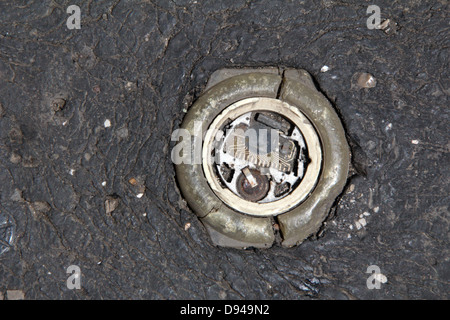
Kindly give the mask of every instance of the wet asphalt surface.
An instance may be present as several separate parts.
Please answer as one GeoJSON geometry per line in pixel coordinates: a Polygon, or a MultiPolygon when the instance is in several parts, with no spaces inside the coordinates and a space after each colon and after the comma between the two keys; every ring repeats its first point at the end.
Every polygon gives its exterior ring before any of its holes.
{"type": "Polygon", "coordinates": [[[0,1],[0,299],[9,290],[21,290],[27,299],[448,299],[450,290],[449,220],[449,52],[448,5],[446,1],[227,1],[0,1]],[[220,68],[246,66],[275,66],[303,68],[311,73],[321,91],[330,99],[340,115],[352,145],[354,174],[321,231],[298,247],[286,249],[278,245],[266,250],[215,248],[201,223],[183,202],[178,192],[170,156],[172,131],[180,125],[185,109],[200,93],[211,73],[220,68]],[[388,31],[367,29],[367,5],[378,4],[382,20],[390,18],[393,27],[388,31]],[[379,289],[367,289],[368,266],[376,264],[387,280],[379,289]],[[66,8],[74,3],[81,7],[81,30],[68,30],[66,8]],[[69,290],[66,285],[68,266],[77,264],[81,271],[81,290],[69,290]],[[352,82],[356,72],[369,72],[378,80],[375,88],[361,89],[352,82]],[[319,72],[324,65],[329,66],[328,72],[319,72]]]}

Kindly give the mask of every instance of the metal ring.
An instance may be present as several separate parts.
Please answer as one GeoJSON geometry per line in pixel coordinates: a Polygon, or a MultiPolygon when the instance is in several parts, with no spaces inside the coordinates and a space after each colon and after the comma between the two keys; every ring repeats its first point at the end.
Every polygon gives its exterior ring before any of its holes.
{"type": "Polygon", "coordinates": [[[322,163],[322,150],[319,138],[313,125],[304,114],[295,107],[283,101],[271,98],[258,97],[244,99],[236,102],[224,109],[213,121],[205,135],[202,150],[202,166],[207,181],[214,193],[226,204],[233,209],[243,213],[255,216],[274,216],[290,210],[298,205],[305,200],[312,191],[317,183],[320,174],[322,163]],[[299,184],[292,193],[281,199],[267,203],[255,203],[241,198],[232,192],[227,188],[223,188],[215,176],[213,169],[213,159],[211,155],[215,137],[218,131],[228,119],[234,119],[247,112],[256,110],[261,111],[269,111],[281,114],[289,119],[299,128],[305,140],[310,160],[304,176],[299,184]]]}

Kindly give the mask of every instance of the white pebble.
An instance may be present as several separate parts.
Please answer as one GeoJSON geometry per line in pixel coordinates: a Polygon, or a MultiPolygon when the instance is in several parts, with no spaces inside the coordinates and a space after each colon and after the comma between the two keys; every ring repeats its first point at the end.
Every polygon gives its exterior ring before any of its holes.
{"type": "Polygon", "coordinates": [[[419,144],[419,140],[415,140],[417,139],[413,140],[412,139],[411,143],[416,145],[419,144]]]}
{"type": "Polygon", "coordinates": [[[364,219],[366,218],[361,218],[359,221],[362,226],[366,226],[367,224],[366,220],[364,219]]]}
{"type": "Polygon", "coordinates": [[[135,196],[138,198],[140,198],[145,194],[143,193],[139,193],[135,196]]]}
{"type": "Polygon", "coordinates": [[[106,119],[104,123],[104,127],[107,128],[111,126],[111,121],[108,119],[106,119]]]}
{"type": "Polygon", "coordinates": [[[125,84],[125,88],[129,89],[133,88],[134,84],[134,83],[129,81],[125,84]]]}
{"type": "Polygon", "coordinates": [[[330,68],[328,66],[324,65],[320,70],[320,72],[327,72],[330,68]]]}
{"type": "Polygon", "coordinates": [[[107,182],[105,181],[104,180],[101,184],[103,185],[101,186],[106,186],[107,182]]]}
{"type": "Polygon", "coordinates": [[[357,221],[355,223],[356,228],[359,230],[365,226],[367,225],[367,223],[365,219],[366,218],[362,218],[357,221]]]}

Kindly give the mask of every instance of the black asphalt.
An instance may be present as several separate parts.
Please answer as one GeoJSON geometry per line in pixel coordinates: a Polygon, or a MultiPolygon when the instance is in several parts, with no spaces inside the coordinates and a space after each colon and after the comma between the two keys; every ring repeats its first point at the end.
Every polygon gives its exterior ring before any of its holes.
{"type": "Polygon", "coordinates": [[[448,299],[450,290],[449,219],[449,22],[448,1],[358,1],[354,0],[290,1],[180,1],[11,1],[0,1],[0,295],[9,290],[22,290],[28,299],[431,299],[448,299]],[[312,74],[318,87],[333,103],[345,125],[352,148],[355,173],[319,235],[295,248],[287,249],[277,246],[267,250],[240,250],[215,247],[197,217],[186,207],[178,193],[170,156],[172,131],[178,128],[186,107],[199,95],[210,74],[221,67],[277,66],[303,68],[312,74]],[[382,21],[390,19],[392,28],[387,32],[366,27],[368,4],[380,6],[382,21]],[[74,4],[81,6],[81,30],[68,30],[66,7],[74,4]],[[387,279],[378,290],[367,288],[368,267],[375,264],[387,279]],[[69,290],[66,285],[68,266],[80,266],[82,290],[69,290]],[[367,71],[377,79],[376,87],[363,90],[354,84],[354,74],[367,71]],[[113,201],[119,205],[107,214],[104,201],[113,201]],[[328,72],[319,72],[324,65],[329,66],[328,72]],[[144,196],[138,196],[145,184],[144,196]]]}

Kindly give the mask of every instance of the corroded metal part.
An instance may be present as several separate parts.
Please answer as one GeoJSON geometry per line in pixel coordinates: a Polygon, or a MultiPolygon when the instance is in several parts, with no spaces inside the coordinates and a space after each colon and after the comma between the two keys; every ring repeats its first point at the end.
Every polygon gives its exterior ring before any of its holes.
{"type": "Polygon", "coordinates": [[[278,220],[283,236],[283,246],[296,246],[320,228],[335,200],[343,190],[347,180],[350,162],[350,151],[343,126],[337,114],[327,99],[311,85],[312,81],[306,71],[300,70],[287,70],[285,74],[285,81],[280,93],[280,99],[296,105],[313,123],[321,139],[323,151],[323,164],[321,176],[315,189],[302,205],[287,213],[279,216],[278,220]],[[297,81],[305,78],[310,80],[297,81]]]}
{"type": "MultiPolygon", "coordinates": [[[[209,127],[220,113],[230,106],[242,100],[252,98],[265,98],[278,99],[294,108],[311,122],[320,140],[320,158],[321,164],[320,175],[305,198],[275,217],[279,224],[283,240],[281,245],[289,247],[298,244],[319,230],[336,198],[341,192],[346,182],[349,167],[350,153],[341,122],[328,100],[316,89],[307,71],[290,69],[281,72],[276,68],[250,69],[223,69],[214,73],[211,77],[206,90],[188,111],[181,127],[188,130],[193,137],[195,133],[195,121],[202,121],[202,132],[206,133],[209,127]]],[[[271,246],[275,239],[273,227],[274,218],[267,215],[258,216],[256,212],[242,212],[231,203],[225,204],[213,189],[205,176],[204,163],[180,164],[176,166],[177,177],[181,191],[187,202],[206,227],[214,244],[222,246],[239,248],[252,247],[266,248],[271,246]]],[[[251,175],[247,180],[242,172],[243,182],[250,182],[251,178],[255,178],[256,172],[250,171],[251,175]]],[[[191,140],[193,149],[206,138],[203,134],[201,141],[191,140]]],[[[260,180],[255,183],[264,184],[260,180]]],[[[263,119],[267,122],[271,119],[263,119]]]]}

